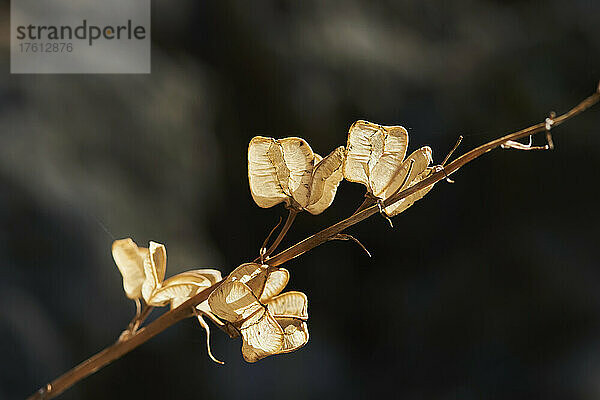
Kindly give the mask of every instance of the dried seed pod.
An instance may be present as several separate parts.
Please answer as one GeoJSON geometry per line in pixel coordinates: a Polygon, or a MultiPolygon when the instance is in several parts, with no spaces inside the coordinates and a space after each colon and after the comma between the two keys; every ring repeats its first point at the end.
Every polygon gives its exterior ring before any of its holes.
{"type": "Polygon", "coordinates": [[[294,196],[306,197],[308,190],[308,180],[312,174],[314,155],[311,148],[303,139],[294,137],[277,140],[271,138],[256,136],[250,142],[248,152],[248,172],[249,182],[253,199],[260,207],[269,208],[284,201],[288,207],[292,207],[294,196]]]}
{"type": "Polygon", "coordinates": [[[254,263],[247,263],[235,269],[225,280],[208,298],[208,303],[212,312],[217,316],[233,324],[239,331],[242,337],[242,353],[245,360],[249,362],[254,362],[268,356],[292,351],[304,345],[308,340],[308,330],[306,322],[308,317],[306,296],[299,292],[290,292],[278,295],[285,287],[289,279],[289,272],[282,268],[269,267],[254,263]]]}
{"type": "MultiPolygon", "coordinates": [[[[343,167],[344,176],[347,180],[364,184],[367,188],[367,193],[379,199],[386,199],[426,178],[431,173],[432,151],[427,145],[415,151],[404,160],[408,143],[408,133],[402,126],[383,126],[364,121],[356,121],[349,130],[346,159],[343,167]]],[[[405,210],[431,190],[432,185],[422,190],[385,208],[387,216],[394,216],[405,210]]]]}
{"type": "Polygon", "coordinates": [[[218,282],[222,279],[220,271],[212,269],[201,269],[188,271],[174,276],[163,282],[166,271],[166,262],[167,258],[165,245],[151,241],[148,248],[139,248],[131,238],[114,241],[112,248],[113,257],[123,277],[123,283],[126,294],[129,298],[136,299],[143,298],[147,305],[156,307],[163,306],[170,303],[173,309],[194,295],[218,282]]]}
{"type": "Polygon", "coordinates": [[[403,161],[408,144],[408,134],[405,128],[398,126],[383,126],[360,120],[352,125],[349,130],[346,157],[343,169],[343,175],[348,181],[360,183],[366,186],[369,193],[380,198],[385,189],[396,182],[399,186],[403,180],[397,178],[397,172],[403,161]]]}
{"type": "Polygon", "coordinates": [[[266,279],[261,293],[259,297],[259,301],[263,302],[281,293],[289,281],[289,270],[282,268],[269,268],[267,271],[267,279],[266,279]]]}
{"type": "Polygon", "coordinates": [[[336,149],[324,159],[314,153],[306,141],[300,138],[292,137],[278,140],[271,138],[256,136],[250,142],[248,152],[248,171],[249,183],[253,199],[260,207],[267,208],[283,202],[290,208],[298,210],[306,209],[313,214],[318,214],[327,208],[333,200],[338,185],[342,178],[341,169],[344,157],[343,147],[336,149]]]}
{"type": "Polygon", "coordinates": [[[149,256],[144,262],[145,280],[142,286],[142,294],[144,299],[148,305],[158,307],[171,303],[171,308],[175,308],[196,294],[218,282],[222,279],[219,271],[212,269],[203,269],[187,271],[174,276],[163,282],[166,271],[167,253],[164,245],[151,241],[149,245],[149,256]]]}
{"type": "MultiPolygon", "coordinates": [[[[193,296],[205,289],[222,280],[220,271],[212,269],[201,269],[187,271],[174,276],[163,282],[166,271],[167,255],[165,245],[151,241],[148,249],[138,247],[130,238],[114,241],[112,248],[113,257],[123,277],[123,284],[127,296],[137,300],[142,296],[148,306],[158,307],[170,304],[172,310],[176,308],[193,296]]],[[[219,325],[223,324],[210,310],[206,301],[197,306],[196,314],[199,322],[206,332],[207,337],[206,341],[208,353],[212,361],[223,364],[213,356],[210,347],[210,328],[201,316],[205,315],[219,325]]]]}

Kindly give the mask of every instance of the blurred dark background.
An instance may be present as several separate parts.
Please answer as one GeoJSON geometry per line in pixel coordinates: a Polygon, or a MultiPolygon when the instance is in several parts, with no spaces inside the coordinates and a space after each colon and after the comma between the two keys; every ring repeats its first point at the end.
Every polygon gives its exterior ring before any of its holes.
{"type": "MultiPolygon", "coordinates": [[[[114,341],[131,318],[135,307],[123,294],[120,276],[109,253],[112,239],[131,236],[142,245],[153,239],[168,245],[168,276],[189,268],[214,267],[226,272],[255,257],[264,237],[285,211],[282,205],[265,211],[253,204],[247,184],[246,153],[248,140],[255,135],[304,137],[320,155],[345,142],[348,127],[357,119],[406,126],[410,133],[410,150],[429,144],[438,163],[462,133],[460,153],[498,136],[543,120],[552,109],[562,113],[594,90],[600,76],[599,1],[469,1],[220,2],[156,0],[152,10],[152,74],[146,75],[9,75],[9,4],[1,2],[0,158],[0,399],[22,398],[114,341]]],[[[455,174],[456,185],[440,183],[426,198],[395,219],[394,230],[379,216],[349,229],[373,252],[372,260],[349,242],[331,242],[285,265],[293,274],[288,288],[308,293],[311,341],[300,351],[247,365],[241,358],[240,344],[214,329],[213,352],[227,364],[218,367],[207,358],[202,329],[191,320],[178,324],[64,393],[62,399],[151,398],[363,398],[370,396],[410,399],[594,399],[600,397],[600,302],[598,177],[600,108],[596,108],[554,130],[554,152],[493,151],[455,174]]],[[[320,216],[301,215],[284,245],[288,245],[350,214],[362,200],[363,186],[343,182],[333,206],[320,216]]]]}

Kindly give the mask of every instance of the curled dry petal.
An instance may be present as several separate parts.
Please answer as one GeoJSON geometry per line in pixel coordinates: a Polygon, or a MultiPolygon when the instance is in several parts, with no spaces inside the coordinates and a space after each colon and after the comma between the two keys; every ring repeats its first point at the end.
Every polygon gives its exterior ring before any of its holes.
{"type": "Polygon", "coordinates": [[[256,263],[244,263],[238,267],[233,271],[229,274],[224,283],[231,281],[238,281],[245,284],[249,283],[253,292],[258,293],[262,290],[266,277],[266,267],[260,264],[256,263]],[[263,275],[263,279],[252,280],[256,277],[261,274],[263,275]]]}
{"type": "Polygon", "coordinates": [[[334,199],[338,187],[343,177],[342,169],[345,155],[345,150],[342,145],[323,159],[319,155],[315,154],[315,159],[316,165],[314,169],[311,184],[311,188],[309,198],[305,209],[309,212],[314,215],[321,213],[331,205],[334,199]]]}
{"type": "Polygon", "coordinates": [[[305,209],[314,214],[318,214],[327,208],[332,202],[339,184],[343,176],[341,172],[344,156],[344,148],[340,147],[323,159],[314,153],[306,141],[300,138],[292,137],[278,140],[271,138],[257,136],[250,141],[248,152],[248,174],[250,187],[253,198],[259,207],[267,208],[283,202],[288,206],[299,210],[305,209]]]}
{"type": "Polygon", "coordinates": [[[385,199],[389,197],[400,190],[406,189],[416,177],[420,175],[432,162],[432,152],[430,148],[425,146],[410,154],[402,163],[397,170],[396,174],[390,183],[382,193],[378,197],[385,199]]]}
{"type": "Polygon", "coordinates": [[[281,327],[284,334],[284,345],[281,353],[294,351],[305,345],[309,339],[308,327],[306,322],[308,318],[308,300],[305,294],[301,292],[291,291],[272,298],[267,304],[267,308],[281,327]]]}
{"type": "Polygon", "coordinates": [[[304,293],[295,291],[290,291],[274,297],[266,303],[268,309],[275,318],[282,317],[288,317],[301,319],[305,320],[308,319],[308,299],[304,293]]]}
{"type": "Polygon", "coordinates": [[[171,304],[171,309],[175,308],[186,301],[191,297],[221,280],[221,276],[220,271],[208,269],[195,270],[187,271],[174,276],[164,281],[152,294],[147,301],[147,304],[153,306],[163,306],[169,303],[171,304]]]}
{"type": "Polygon", "coordinates": [[[268,356],[277,354],[282,351],[284,344],[284,335],[282,327],[279,325],[272,315],[263,308],[262,308],[243,322],[240,329],[243,340],[242,343],[242,355],[247,362],[255,362],[268,356]]]}
{"type": "Polygon", "coordinates": [[[359,120],[350,127],[345,160],[343,170],[344,177],[349,181],[365,184],[369,193],[379,198],[387,187],[394,182],[397,171],[403,161],[408,144],[408,134],[405,128],[398,126],[383,126],[365,121],[359,120]]]}
{"type": "Polygon", "coordinates": [[[112,247],[112,254],[115,262],[123,278],[123,286],[127,297],[133,299],[139,299],[142,295],[142,286],[145,279],[144,266],[144,259],[148,257],[148,249],[143,248],[139,248],[131,238],[114,241],[112,247]]]}
{"type": "Polygon", "coordinates": [[[147,302],[154,292],[160,285],[164,278],[166,270],[166,259],[167,261],[166,249],[164,245],[151,241],[149,245],[149,257],[144,260],[144,265],[145,279],[142,288],[142,294],[145,301],[147,302]]]}
{"type": "Polygon", "coordinates": [[[282,292],[285,287],[289,281],[289,270],[282,268],[269,267],[267,273],[267,277],[263,289],[259,298],[260,302],[264,302],[272,297],[277,295],[282,292]]]}
{"type": "MultiPolygon", "coordinates": [[[[418,200],[425,196],[433,187],[433,185],[430,185],[422,189],[421,189],[405,198],[396,202],[389,206],[385,208],[386,213],[391,217],[399,214],[404,211],[411,206],[418,200]]],[[[423,180],[430,176],[436,169],[433,167],[428,167],[418,175],[406,188],[410,187],[423,180]]]]}
{"type": "Polygon", "coordinates": [[[256,297],[247,285],[238,281],[226,282],[222,284],[214,291],[210,295],[208,300],[210,308],[215,315],[231,323],[236,323],[249,317],[262,308],[256,297]]]}

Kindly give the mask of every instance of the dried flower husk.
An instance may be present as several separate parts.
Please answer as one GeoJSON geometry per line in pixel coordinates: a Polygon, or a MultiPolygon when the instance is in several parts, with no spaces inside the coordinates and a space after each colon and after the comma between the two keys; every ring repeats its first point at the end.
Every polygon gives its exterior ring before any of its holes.
{"type": "Polygon", "coordinates": [[[113,258],[123,277],[124,289],[127,297],[134,299],[143,298],[147,305],[158,307],[171,304],[171,308],[175,308],[191,297],[203,290],[222,280],[220,271],[212,269],[198,269],[184,272],[165,280],[167,255],[165,246],[159,243],[150,241],[149,248],[138,247],[132,239],[128,238],[115,241],[112,247],[113,258]]]}
{"type": "Polygon", "coordinates": [[[301,347],[308,342],[309,336],[306,321],[308,317],[308,301],[306,295],[300,292],[290,292],[279,294],[285,287],[289,279],[289,272],[282,268],[269,267],[254,263],[248,263],[240,266],[209,296],[208,301],[213,313],[232,324],[239,330],[242,337],[242,355],[247,362],[255,362],[268,356],[293,351],[301,347]]]}
{"type": "MultiPolygon", "coordinates": [[[[183,272],[165,280],[167,256],[165,245],[151,241],[148,248],[139,248],[132,239],[128,238],[115,241],[112,246],[113,257],[117,266],[123,277],[123,284],[127,297],[137,300],[143,298],[147,306],[160,307],[169,304],[172,310],[207,288],[222,280],[220,271],[213,269],[200,269],[183,272]]],[[[217,324],[222,325],[221,321],[211,312],[206,300],[197,306],[197,318],[207,335],[206,342],[208,355],[214,362],[224,364],[213,356],[210,346],[210,328],[201,316],[205,315],[217,324]]]]}
{"type": "MultiPolygon", "coordinates": [[[[408,142],[408,134],[405,128],[398,126],[384,126],[365,121],[359,120],[350,127],[343,170],[344,178],[349,181],[360,183],[366,186],[368,194],[376,198],[385,200],[394,194],[415,184],[431,174],[432,153],[431,148],[425,146],[415,151],[405,158],[408,142]]],[[[431,190],[432,185],[418,192],[389,206],[385,210],[389,216],[394,216],[405,210],[417,200],[421,198],[431,190]]]]}
{"type": "Polygon", "coordinates": [[[405,128],[398,126],[384,126],[361,120],[358,120],[350,127],[346,149],[346,157],[343,169],[343,175],[348,181],[360,183],[366,186],[368,192],[379,198],[390,185],[398,187],[402,181],[402,177],[398,177],[397,172],[403,161],[408,145],[408,134],[405,128]]]}
{"type": "Polygon", "coordinates": [[[337,148],[324,158],[315,153],[315,167],[312,175],[311,188],[307,203],[304,207],[307,211],[314,215],[320,214],[332,204],[339,185],[343,178],[343,164],[345,156],[345,148],[342,146],[337,148]]]}
{"type": "Polygon", "coordinates": [[[263,208],[268,208],[283,202],[289,208],[293,208],[297,210],[306,210],[313,214],[319,214],[331,205],[340,182],[343,178],[342,169],[345,153],[343,147],[339,147],[324,158],[314,153],[308,143],[301,138],[293,137],[279,139],[257,136],[250,141],[248,152],[248,176],[252,196],[257,205],[263,208]]]}

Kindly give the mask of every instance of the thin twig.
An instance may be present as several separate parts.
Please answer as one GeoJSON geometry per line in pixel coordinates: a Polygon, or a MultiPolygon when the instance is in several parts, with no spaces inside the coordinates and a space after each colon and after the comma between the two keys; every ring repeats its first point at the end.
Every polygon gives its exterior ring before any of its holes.
{"type": "Polygon", "coordinates": [[[376,203],[377,199],[373,196],[368,193],[367,193],[363,202],[357,209],[353,214],[353,215],[371,206],[376,203]]]}
{"type": "MultiPolygon", "coordinates": [[[[52,399],[76,383],[132,350],[174,324],[183,319],[193,316],[195,307],[204,301],[222,283],[219,282],[197,294],[178,307],[165,313],[130,337],[114,344],[88,359],[45,386],[27,399],[52,399]]],[[[540,123],[489,142],[466,153],[430,176],[407,189],[395,194],[382,203],[386,207],[414,193],[443,179],[471,161],[506,142],[516,140],[537,133],[547,131],[548,121],[540,123]]],[[[292,246],[269,259],[266,263],[271,266],[280,265],[306,252],[336,236],[349,227],[379,212],[378,205],[372,205],[292,246]]],[[[552,127],[557,126],[588,108],[597,103],[600,98],[600,84],[597,91],[566,113],[551,120],[552,127]]]]}
{"type": "Polygon", "coordinates": [[[284,225],[275,240],[262,256],[265,260],[276,250],[278,246],[284,238],[287,233],[292,225],[299,211],[293,208],[290,208],[287,218],[284,225]]]}
{"type": "Polygon", "coordinates": [[[150,314],[151,312],[154,308],[153,306],[145,305],[142,309],[141,313],[135,321],[134,325],[133,326],[133,332],[135,332],[141,325],[150,314]]]}
{"type": "Polygon", "coordinates": [[[370,252],[368,250],[358,239],[351,235],[347,234],[342,234],[340,233],[328,239],[328,240],[333,241],[331,240],[351,241],[355,242],[369,257],[372,257],[370,252]]]}
{"type": "Polygon", "coordinates": [[[136,298],[136,314],[128,325],[127,329],[122,332],[119,338],[120,341],[124,340],[134,334],[149,315],[152,310],[153,310],[154,306],[149,306],[144,302],[143,306],[140,311],[140,300],[136,298]]]}
{"type": "Polygon", "coordinates": [[[281,215],[277,223],[271,230],[263,242],[259,251],[260,255],[260,256],[257,260],[264,256],[264,253],[266,253],[268,242],[269,244],[270,239],[273,234],[281,224],[282,220],[281,215]]]}
{"type": "Polygon", "coordinates": [[[441,165],[444,166],[446,165],[452,155],[456,150],[462,141],[463,140],[463,136],[461,135],[460,134],[457,140],[457,141],[453,147],[446,156],[443,161],[441,165]]]}

